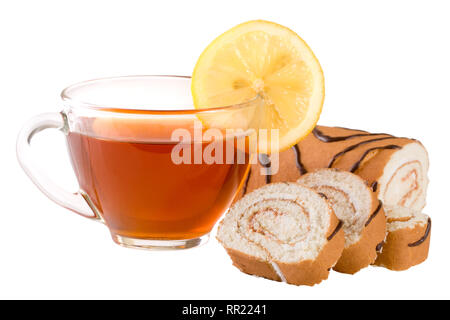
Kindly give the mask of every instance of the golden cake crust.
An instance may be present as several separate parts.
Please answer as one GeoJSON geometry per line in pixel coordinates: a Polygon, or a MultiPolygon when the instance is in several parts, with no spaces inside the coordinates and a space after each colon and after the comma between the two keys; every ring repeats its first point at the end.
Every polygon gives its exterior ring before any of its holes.
{"type": "MultiPolygon", "coordinates": [[[[265,249],[270,260],[266,261],[259,258],[229,247],[218,238],[219,242],[224,246],[234,265],[240,270],[245,273],[258,276],[277,281],[285,281],[290,284],[299,285],[315,285],[328,278],[330,270],[336,263],[342,253],[345,243],[344,233],[342,227],[342,222],[337,218],[329,204],[325,203],[328,208],[329,220],[329,226],[326,232],[326,242],[320,250],[318,255],[313,261],[312,259],[289,263],[283,262],[270,258],[270,253],[265,249]],[[272,263],[273,263],[280,269],[277,271],[272,263]]],[[[222,229],[223,219],[218,227],[222,229]]],[[[311,188],[303,187],[310,190],[315,193],[311,188]]],[[[321,197],[317,197],[324,201],[321,197]]]]}
{"type": "Polygon", "coordinates": [[[385,240],[386,236],[386,218],[384,209],[374,193],[373,194],[372,205],[371,212],[375,213],[378,210],[375,217],[367,224],[363,230],[359,241],[344,249],[342,255],[333,269],[336,271],[343,273],[354,274],[364,268],[374,263],[377,258],[378,253],[377,250],[377,246],[385,240]],[[378,209],[379,204],[381,207],[378,209]]]}
{"type": "Polygon", "coordinates": [[[431,234],[431,219],[429,219],[427,224],[417,224],[412,228],[406,228],[398,229],[389,233],[387,237],[381,253],[375,262],[375,265],[382,266],[391,270],[398,271],[406,270],[413,266],[421,263],[426,260],[428,256],[431,234]],[[416,243],[420,241],[420,245],[416,243]]]}
{"type": "MultiPolygon", "coordinates": [[[[366,181],[368,186],[373,188],[379,198],[380,188],[377,187],[378,180],[382,177],[386,165],[398,150],[411,143],[421,143],[413,139],[395,137],[385,133],[370,133],[365,131],[336,127],[317,126],[307,137],[291,148],[279,153],[279,169],[277,173],[271,174],[269,178],[261,173],[267,170],[259,161],[251,166],[248,177],[235,199],[235,202],[245,194],[270,182],[293,182],[298,180],[303,174],[323,168],[331,167],[345,171],[352,171],[366,181]],[[350,137],[343,140],[324,142],[319,138],[324,136],[334,138],[350,137]]],[[[415,209],[420,210],[424,207],[415,209]]]]}
{"type": "Polygon", "coordinates": [[[327,233],[327,237],[333,237],[325,245],[315,260],[308,260],[297,263],[289,263],[276,262],[286,279],[288,283],[299,285],[304,285],[313,286],[328,278],[330,269],[333,267],[341,255],[343,250],[345,241],[343,229],[340,227],[341,223],[333,213],[330,223],[330,227],[327,233]],[[336,233],[337,227],[339,229],[336,233]]]}

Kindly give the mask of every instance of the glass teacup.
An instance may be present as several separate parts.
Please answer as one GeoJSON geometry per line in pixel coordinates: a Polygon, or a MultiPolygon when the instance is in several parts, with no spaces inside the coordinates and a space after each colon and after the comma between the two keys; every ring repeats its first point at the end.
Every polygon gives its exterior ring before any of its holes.
{"type": "Polygon", "coordinates": [[[261,104],[260,98],[256,97],[250,101],[237,105],[198,109],[193,108],[190,93],[190,78],[179,76],[129,76],[91,80],[70,86],[62,92],[63,112],[38,115],[30,120],[20,132],[17,143],[17,151],[19,162],[32,181],[52,200],[64,207],[86,217],[105,223],[109,229],[115,242],[123,246],[143,248],[188,248],[197,246],[206,240],[213,226],[230,205],[242,184],[249,167],[252,150],[249,142],[254,132],[258,108],[261,104]],[[35,133],[48,128],[59,129],[66,137],[71,160],[79,185],[79,191],[72,193],[59,188],[33,163],[30,143],[35,133]]]}

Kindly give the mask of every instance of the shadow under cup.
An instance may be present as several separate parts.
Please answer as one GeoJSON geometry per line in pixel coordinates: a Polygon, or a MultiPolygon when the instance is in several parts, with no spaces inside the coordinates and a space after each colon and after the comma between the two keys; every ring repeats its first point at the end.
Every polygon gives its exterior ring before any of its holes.
{"type": "MultiPolygon", "coordinates": [[[[81,190],[77,193],[93,212],[93,218],[104,222],[110,230],[115,242],[125,246],[143,248],[187,248],[197,246],[207,239],[209,233],[217,221],[229,207],[242,184],[249,167],[249,132],[254,132],[250,121],[259,106],[258,98],[240,105],[193,110],[190,92],[190,78],[171,76],[129,76],[88,81],[69,87],[62,92],[64,107],[61,129],[66,135],[71,160],[81,190]]],[[[86,216],[76,205],[67,205],[39,182],[34,174],[27,171],[27,165],[22,159],[21,164],[36,184],[51,198],[60,204],[86,216]]]]}

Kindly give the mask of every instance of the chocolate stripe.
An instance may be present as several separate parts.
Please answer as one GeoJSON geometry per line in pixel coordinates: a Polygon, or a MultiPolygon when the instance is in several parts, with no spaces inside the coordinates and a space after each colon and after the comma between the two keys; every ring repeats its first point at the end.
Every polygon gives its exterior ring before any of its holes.
{"type": "Polygon", "coordinates": [[[243,187],[243,194],[244,196],[247,192],[248,184],[250,179],[251,173],[251,168],[250,168],[246,179],[243,187]]]}
{"type": "Polygon", "coordinates": [[[397,138],[390,136],[388,137],[384,137],[373,139],[363,141],[356,144],[348,147],[343,150],[340,152],[334,155],[330,162],[328,166],[328,168],[332,168],[333,165],[338,158],[346,153],[351,151],[357,148],[362,145],[378,141],[380,141],[388,139],[397,139],[397,138]]]}
{"type": "MultiPolygon", "coordinates": [[[[377,135],[387,135],[389,134],[383,133],[362,133],[354,134],[346,136],[335,136],[335,137],[324,134],[323,132],[316,128],[314,128],[312,132],[313,132],[314,136],[321,141],[326,143],[343,141],[358,137],[363,137],[377,135]]],[[[350,130],[352,129],[345,128],[341,128],[344,129],[350,130]]],[[[359,130],[357,131],[361,131],[363,130],[359,130]]],[[[336,127],[339,128],[341,127],[336,127]]]]}
{"type": "Polygon", "coordinates": [[[374,193],[375,192],[376,192],[378,187],[378,183],[379,182],[375,181],[371,184],[371,187],[374,193]]]}
{"type": "Polygon", "coordinates": [[[377,150],[390,149],[401,149],[401,146],[395,145],[386,145],[388,146],[383,146],[370,148],[364,152],[360,159],[351,167],[350,172],[354,173],[355,172],[359,169],[360,166],[363,161],[371,151],[377,150]]]}
{"type": "Polygon", "coordinates": [[[379,252],[377,253],[381,252],[383,247],[385,243],[384,241],[380,242],[376,247],[376,252],[379,252]]]}
{"type": "Polygon", "coordinates": [[[292,148],[294,151],[296,155],[296,163],[297,167],[299,170],[301,175],[306,174],[307,172],[307,171],[301,160],[301,153],[299,148],[298,145],[294,145],[292,148]]]}
{"type": "Polygon", "coordinates": [[[332,234],[327,238],[327,241],[329,241],[333,239],[334,237],[339,231],[342,227],[343,224],[341,220],[339,220],[339,222],[332,234]]]}
{"type": "Polygon", "coordinates": [[[413,247],[421,245],[428,237],[430,233],[431,227],[431,220],[429,217],[428,220],[427,227],[425,233],[423,237],[417,241],[413,243],[408,244],[408,247],[413,247]]]}
{"type": "Polygon", "coordinates": [[[380,199],[379,202],[378,206],[366,222],[365,225],[365,227],[367,227],[375,217],[376,217],[380,210],[382,206],[382,203],[380,199]]]}
{"type": "Polygon", "coordinates": [[[265,168],[266,178],[266,184],[272,183],[271,182],[272,178],[271,169],[271,162],[269,156],[266,154],[259,154],[258,157],[259,163],[265,168]]]}

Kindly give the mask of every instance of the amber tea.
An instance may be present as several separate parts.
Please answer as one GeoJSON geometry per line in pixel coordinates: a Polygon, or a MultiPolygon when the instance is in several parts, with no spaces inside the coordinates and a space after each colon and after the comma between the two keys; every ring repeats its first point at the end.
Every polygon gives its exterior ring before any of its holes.
{"type": "MultiPolygon", "coordinates": [[[[131,142],[108,140],[71,132],[68,136],[68,143],[73,165],[81,188],[98,210],[114,236],[149,239],[189,239],[198,237],[208,233],[214,224],[230,205],[241,183],[248,167],[248,155],[244,154],[245,163],[226,164],[223,158],[223,163],[197,164],[192,160],[191,164],[175,164],[172,159],[172,152],[177,144],[172,142],[131,142]]],[[[191,150],[205,149],[209,143],[192,142],[191,150]]],[[[241,151],[237,147],[233,151],[237,156],[241,151]]],[[[212,143],[225,144],[224,140],[212,143]]]]}

